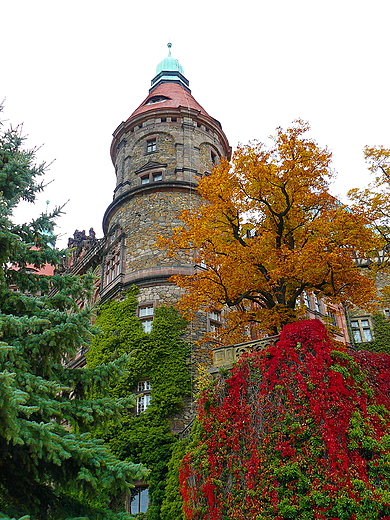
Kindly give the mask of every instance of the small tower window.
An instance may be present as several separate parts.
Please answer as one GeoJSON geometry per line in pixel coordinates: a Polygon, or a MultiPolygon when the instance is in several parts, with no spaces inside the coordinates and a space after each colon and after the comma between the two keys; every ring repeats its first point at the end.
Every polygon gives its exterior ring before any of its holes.
{"type": "Polygon", "coordinates": [[[147,140],[146,145],[146,153],[153,153],[157,151],[157,140],[158,139],[155,138],[147,140]]]}
{"type": "Polygon", "coordinates": [[[145,333],[149,333],[152,331],[152,327],[154,314],[154,308],[153,304],[146,304],[138,307],[138,315],[142,322],[142,326],[145,333]]]}
{"type": "Polygon", "coordinates": [[[150,172],[144,175],[140,176],[140,181],[141,185],[148,184],[152,182],[158,182],[163,180],[163,172],[161,171],[153,171],[155,172],[150,172]]]}

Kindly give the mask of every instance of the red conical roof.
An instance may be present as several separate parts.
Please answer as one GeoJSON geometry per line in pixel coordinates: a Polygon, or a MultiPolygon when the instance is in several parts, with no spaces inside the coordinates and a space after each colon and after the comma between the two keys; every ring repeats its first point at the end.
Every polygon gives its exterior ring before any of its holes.
{"type": "Polygon", "coordinates": [[[155,87],[141,104],[131,115],[128,119],[127,122],[131,120],[135,116],[150,111],[158,109],[165,109],[182,107],[197,110],[203,115],[212,119],[213,119],[195,99],[188,90],[178,83],[170,82],[164,82],[155,87]],[[147,104],[151,99],[159,96],[167,98],[167,99],[149,104],[147,104]]]}

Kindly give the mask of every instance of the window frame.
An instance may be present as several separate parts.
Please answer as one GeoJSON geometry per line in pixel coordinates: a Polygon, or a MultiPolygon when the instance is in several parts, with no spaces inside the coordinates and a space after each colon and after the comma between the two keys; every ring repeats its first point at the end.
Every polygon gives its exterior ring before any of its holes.
{"type": "Polygon", "coordinates": [[[373,325],[370,316],[361,316],[357,317],[350,318],[350,325],[353,343],[359,344],[362,343],[367,343],[374,340],[373,329],[373,325]],[[365,331],[369,331],[370,337],[368,340],[365,331]],[[355,333],[359,333],[359,336],[356,336],[355,333]],[[356,322],[357,326],[354,326],[356,322]],[[364,324],[367,323],[367,325],[364,324]]]}
{"type": "Polygon", "coordinates": [[[148,408],[151,402],[152,398],[152,385],[150,379],[145,379],[138,382],[136,388],[134,391],[136,397],[135,410],[136,415],[139,416],[148,408]]]}
{"type": "Polygon", "coordinates": [[[207,332],[213,333],[216,334],[218,333],[218,329],[222,327],[223,319],[222,311],[215,310],[213,311],[209,311],[207,314],[207,332]]]}
{"type": "Polygon", "coordinates": [[[158,140],[156,135],[155,137],[151,137],[146,139],[145,142],[145,155],[147,155],[152,154],[157,152],[158,140]]]}
{"type": "Polygon", "coordinates": [[[138,305],[137,311],[137,315],[138,317],[141,321],[143,329],[145,333],[150,333],[152,329],[152,325],[154,320],[154,317],[155,305],[153,301],[148,301],[150,302],[143,302],[138,305]],[[145,313],[146,314],[142,313],[143,309],[151,309],[151,312],[145,313]]]}
{"type": "Polygon", "coordinates": [[[149,184],[156,183],[164,181],[164,172],[165,171],[160,168],[156,168],[145,172],[140,172],[142,173],[138,174],[139,179],[139,183],[141,186],[149,184]],[[161,178],[156,179],[157,174],[161,178]]]}
{"type": "Polygon", "coordinates": [[[149,503],[149,494],[147,485],[139,485],[134,488],[136,492],[132,498],[130,494],[128,512],[132,515],[136,515],[139,513],[146,513],[148,509],[149,503]],[[142,498],[142,494],[145,499],[146,495],[146,508],[142,498]]]}
{"type": "Polygon", "coordinates": [[[109,251],[106,255],[104,261],[103,286],[105,287],[111,284],[116,278],[122,274],[122,263],[121,244],[117,242],[109,251]]]}

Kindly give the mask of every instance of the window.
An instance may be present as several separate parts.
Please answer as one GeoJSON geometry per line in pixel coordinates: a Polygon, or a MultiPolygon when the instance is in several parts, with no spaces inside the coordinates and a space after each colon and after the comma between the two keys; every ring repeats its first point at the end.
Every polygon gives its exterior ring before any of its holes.
{"type": "Polygon", "coordinates": [[[152,153],[157,151],[157,140],[158,139],[155,138],[147,140],[146,145],[146,153],[152,153]]]}
{"type": "Polygon", "coordinates": [[[162,171],[153,171],[155,172],[150,172],[141,176],[140,177],[140,181],[141,185],[150,184],[148,183],[162,181],[163,179],[163,175],[162,171]]]}
{"type": "Polygon", "coordinates": [[[137,385],[137,393],[142,393],[136,397],[136,412],[138,416],[147,409],[150,404],[151,400],[151,390],[152,388],[151,383],[149,380],[139,381],[137,385]]]}
{"type": "Polygon", "coordinates": [[[151,389],[151,382],[149,381],[140,381],[139,383],[138,381],[137,390],[139,392],[150,391],[151,389]]]}
{"type": "Polygon", "coordinates": [[[146,513],[148,506],[149,499],[148,494],[148,487],[137,487],[132,490],[131,497],[130,510],[130,514],[135,515],[139,513],[146,513]]]}
{"type": "Polygon", "coordinates": [[[389,309],[385,309],[384,312],[384,316],[385,314],[386,319],[390,319],[390,311],[389,309]]]}
{"type": "Polygon", "coordinates": [[[144,394],[137,397],[137,403],[136,401],[137,407],[137,415],[139,415],[146,410],[146,409],[149,405],[151,400],[151,395],[149,394],[144,394]]]}
{"type": "Polygon", "coordinates": [[[208,331],[214,333],[221,327],[222,321],[222,315],[220,311],[213,311],[208,313],[208,331]]]}
{"type": "Polygon", "coordinates": [[[307,308],[311,310],[311,301],[310,296],[307,292],[303,292],[303,296],[304,304],[307,308]]]}
{"type": "Polygon", "coordinates": [[[120,248],[113,250],[106,256],[105,266],[104,279],[105,285],[107,285],[117,277],[120,273],[120,248]]]}
{"type": "Polygon", "coordinates": [[[336,314],[331,311],[328,310],[328,315],[330,322],[331,325],[337,327],[337,319],[336,314]]]}
{"type": "Polygon", "coordinates": [[[153,319],[154,313],[154,308],[153,304],[146,304],[141,306],[140,306],[138,310],[138,315],[139,317],[142,321],[142,325],[144,332],[149,333],[151,332],[152,328],[153,319]]]}
{"type": "Polygon", "coordinates": [[[255,237],[256,235],[256,231],[253,227],[252,229],[247,229],[245,233],[246,237],[246,238],[250,239],[255,237]]]}
{"type": "Polygon", "coordinates": [[[321,303],[317,296],[315,295],[314,299],[315,301],[315,310],[319,313],[321,313],[321,303]]]}
{"type": "Polygon", "coordinates": [[[171,98],[161,95],[159,96],[153,96],[147,100],[146,105],[152,105],[150,104],[160,103],[170,99],[171,98]]]}
{"type": "Polygon", "coordinates": [[[352,334],[354,342],[358,343],[362,343],[367,342],[372,340],[373,338],[371,327],[371,324],[369,318],[360,318],[351,320],[351,324],[352,334]]]}

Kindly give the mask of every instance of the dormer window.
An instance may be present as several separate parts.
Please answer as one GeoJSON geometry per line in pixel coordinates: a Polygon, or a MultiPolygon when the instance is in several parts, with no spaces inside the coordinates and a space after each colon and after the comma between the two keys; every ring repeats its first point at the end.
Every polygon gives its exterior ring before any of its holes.
{"type": "Polygon", "coordinates": [[[159,96],[153,96],[147,100],[146,105],[149,105],[163,102],[170,99],[170,98],[161,95],[159,96]]]}

